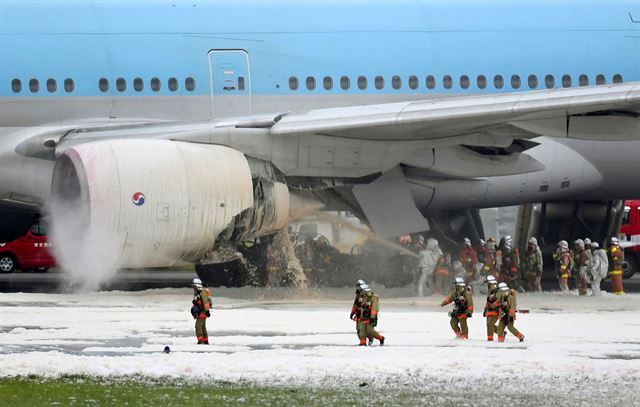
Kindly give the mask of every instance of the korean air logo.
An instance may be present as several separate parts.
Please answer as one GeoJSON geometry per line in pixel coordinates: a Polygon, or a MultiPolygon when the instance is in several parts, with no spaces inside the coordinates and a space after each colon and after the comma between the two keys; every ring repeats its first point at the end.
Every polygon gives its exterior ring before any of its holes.
{"type": "Polygon", "coordinates": [[[145,200],[145,195],[141,192],[137,192],[133,194],[132,200],[135,206],[141,206],[144,204],[145,200]]]}

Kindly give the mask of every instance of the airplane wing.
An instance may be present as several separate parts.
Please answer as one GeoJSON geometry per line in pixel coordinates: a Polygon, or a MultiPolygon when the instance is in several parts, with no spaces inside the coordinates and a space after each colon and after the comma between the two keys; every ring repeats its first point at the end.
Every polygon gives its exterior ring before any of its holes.
{"type": "MultiPolygon", "coordinates": [[[[480,129],[511,123],[517,125],[523,121],[522,127],[529,130],[551,119],[563,119],[552,122],[555,132],[564,130],[564,136],[579,138],[595,138],[595,134],[571,134],[571,123],[563,129],[557,129],[557,123],[567,122],[566,117],[578,117],[592,113],[622,111],[635,113],[637,117],[629,118],[639,127],[637,115],[640,111],[640,82],[614,85],[521,92],[496,95],[488,95],[428,100],[400,103],[313,110],[305,113],[286,115],[271,128],[271,135],[284,136],[310,134],[367,140],[413,140],[436,139],[472,133],[480,129]]],[[[588,130],[590,126],[584,126],[577,118],[574,124],[582,130],[588,130]]],[[[638,131],[629,135],[618,136],[638,138],[638,131]]]]}

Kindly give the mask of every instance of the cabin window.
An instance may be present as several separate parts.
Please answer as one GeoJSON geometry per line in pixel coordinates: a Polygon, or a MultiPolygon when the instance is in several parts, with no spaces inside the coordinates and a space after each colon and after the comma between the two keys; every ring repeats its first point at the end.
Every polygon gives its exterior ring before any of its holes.
{"type": "Polygon", "coordinates": [[[487,80],[485,76],[484,75],[480,75],[478,76],[477,77],[477,87],[480,89],[485,89],[487,85],[487,80]]]}
{"type": "Polygon", "coordinates": [[[73,79],[69,78],[66,78],[64,82],[64,88],[67,93],[70,93],[74,91],[75,87],[73,79]]]}
{"type": "Polygon", "coordinates": [[[156,77],[153,77],[150,82],[151,88],[154,92],[158,92],[160,89],[161,88],[160,79],[156,77]]]}
{"type": "Polygon", "coordinates": [[[51,78],[49,78],[46,83],[47,88],[48,92],[52,93],[56,92],[57,88],[57,83],[55,79],[51,78]]]}
{"type": "Polygon", "coordinates": [[[392,87],[397,90],[401,88],[402,86],[402,81],[400,77],[396,75],[392,77],[392,87]]]}
{"type": "Polygon", "coordinates": [[[589,80],[587,75],[585,74],[581,74],[579,77],[579,86],[588,86],[589,84],[589,80]]]}
{"type": "MultiPolygon", "coordinates": [[[[238,82],[238,91],[245,91],[245,78],[242,76],[241,75],[238,79],[237,84],[238,82]]],[[[314,80],[314,89],[315,87],[315,78],[314,80]]]]}
{"type": "MultiPolygon", "coordinates": [[[[187,91],[191,91],[190,92],[195,90],[196,84],[195,79],[192,77],[187,77],[185,80],[185,87],[187,91]]],[[[297,84],[297,77],[296,79],[296,86],[297,84]]],[[[297,90],[297,85],[296,88],[297,90]]]]}
{"type": "Polygon", "coordinates": [[[546,88],[551,89],[553,89],[555,86],[555,79],[553,75],[549,74],[545,76],[545,84],[546,88]]]}
{"type": "Polygon", "coordinates": [[[562,76],[562,84],[564,88],[567,88],[572,86],[572,79],[570,75],[566,74],[562,76]]]}
{"type": "Polygon", "coordinates": [[[308,76],[306,79],[305,84],[306,82],[306,88],[309,90],[315,90],[316,86],[316,81],[314,77],[312,76],[308,76]]]}
{"type": "Polygon", "coordinates": [[[460,78],[460,84],[461,88],[466,89],[468,89],[470,86],[470,80],[468,76],[466,75],[462,75],[460,78]]]}
{"type": "Polygon", "coordinates": [[[514,89],[519,89],[521,85],[521,80],[519,76],[520,75],[512,75],[511,78],[511,87],[514,89]]]}
{"type": "Polygon", "coordinates": [[[600,74],[599,73],[596,77],[596,83],[597,85],[601,85],[606,84],[606,80],[604,75],[600,74]]]}
{"type": "Polygon", "coordinates": [[[323,86],[325,90],[331,90],[333,87],[333,82],[332,77],[328,76],[325,76],[323,79],[323,86]]]}
{"type": "Polygon", "coordinates": [[[528,86],[530,89],[534,89],[538,87],[538,80],[537,76],[532,74],[528,76],[528,86]]]}
{"type": "Polygon", "coordinates": [[[348,90],[350,87],[350,79],[346,76],[342,76],[340,80],[340,85],[343,90],[348,90]]]}
{"type": "Polygon", "coordinates": [[[176,78],[174,77],[172,77],[168,79],[168,87],[170,91],[175,92],[178,88],[178,82],[176,78]]]}
{"type": "Polygon", "coordinates": [[[20,93],[22,90],[22,85],[21,80],[16,78],[12,80],[11,85],[12,91],[15,93],[20,93]]]}
{"type": "Polygon", "coordinates": [[[419,87],[419,81],[417,76],[413,75],[409,77],[409,86],[410,88],[415,90],[416,89],[419,87]]]}
{"type": "Polygon", "coordinates": [[[359,89],[361,90],[365,90],[366,89],[368,84],[367,82],[367,78],[364,76],[359,76],[357,80],[357,84],[359,89]]]}
{"type": "Polygon", "coordinates": [[[434,89],[436,86],[436,80],[434,76],[430,75],[426,77],[426,87],[429,89],[434,89]]]}
{"type": "Polygon", "coordinates": [[[453,84],[452,77],[448,75],[445,75],[443,78],[443,84],[444,88],[449,89],[451,89],[453,84]]]}
{"type": "Polygon", "coordinates": [[[109,88],[109,84],[108,79],[104,78],[100,78],[99,81],[99,90],[104,93],[105,92],[107,92],[109,88]]]}
{"type": "Polygon", "coordinates": [[[497,89],[502,89],[504,85],[504,80],[502,76],[500,75],[495,75],[494,78],[494,87],[497,89]]]}
{"type": "Polygon", "coordinates": [[[384,78],[381,76],[376,76],[374,81],[375,87],[376,89],[380,90],[384,88],[384,78]]]}
{"type": "Polygon", "coordinates": [[[621,75],[619,74],[615,74],[612,79],[613,79],[613,83],[622,83],[623,81],[623,79],[621,75]]]}
{"type": "Polygon", "coordinates": [[[126,89],[126,80],[123,78],[121,77],[116,79],[116,89],[120,92],[124,92],[126,89]]]}

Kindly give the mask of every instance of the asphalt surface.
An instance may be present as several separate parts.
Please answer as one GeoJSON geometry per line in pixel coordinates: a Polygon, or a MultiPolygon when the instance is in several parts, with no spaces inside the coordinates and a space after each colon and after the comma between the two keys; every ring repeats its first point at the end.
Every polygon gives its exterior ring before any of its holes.
{"type": "MultiPolygon", "coordinates": [[[[160,270],[123,270],[118,272],[114,279],[102,287],[102,291],[140,291],[148,289],[189,287],[190,281],[197,275],[192,271],[160,270]]],[[[52,270],[46,273],[26,272],[17,271],[11,274],[0,274],[0,292],[66,293],[74,291],[74,286],[68,279],[66,274],[60,271],[52,270]]],[[[632,278],[623,281],[624,292],[640,292],[640,273],[636,273],[632,278]]],[[[551,280],[542,282],[543,290],[557,290],[557,282],[551,280]]],[[[610,292],[610,284],[608,280],[602,283],[602,288],[610,292]]],[[[570,288],[575,288],[575,284],[570,284],[570,288]]]]}

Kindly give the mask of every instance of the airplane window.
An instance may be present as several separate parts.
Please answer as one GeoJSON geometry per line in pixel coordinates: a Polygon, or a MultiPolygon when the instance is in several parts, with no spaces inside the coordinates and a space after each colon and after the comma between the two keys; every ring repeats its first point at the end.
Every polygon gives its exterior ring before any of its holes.
{"type": "Polygon", "coordinates": [[[168,87],[170,91],[175,92],[178,88],[178,82],[176,78],[174,77],[172,77],[168,79],[168,87]]]}
{"type": "Polygon", "coordinates": [[[71,78],[66,78],[64,82],[64,88],[67,93],[69,93],[73,92],[75,87],[74,82],[71,78]]]}
{"type": "Polygon", "coordinates": [[[570,75],[565,74],[565,75],[562,76],[562,83],[563,87],[567,88],[572,86],[572,79],[570,75]]]}
{"type": "Polygon", "coordinates": [[[289,86],[290,90],[297,90],[299,86],[298,80],[297,77],[293,76],[289,78],[289,86]]]}
{"type": "Polygon", "coordinates": [[[600,74],[599,73],[596,77],[596,84],[599,85],[606,84],[606,80],[604,75],[600,74]]]}
{"type": "MultiPolygon", "coordinates": [[[[196,86],[195,79],[191,77],[187,77],[185,80],[185,87],[187,91],[194,91],[194,90],[196,86]]],[[[296,90],[297,88],[297,77],[296,79],[296,90]]]]}
{"type": "Polygon", "coordinates": [[[108,79],[104,78],[100,78],[99,81],[99,90],[102,92],[107,92],[109,88],[109,84],[108,79]]]}
{"type": "Polygon", "coordinates": [[[479,75],[477,78],[477,87],[481,89],[485,89],[487,85],[487,80],[485,76],[483,75],[479,75]]]}
{"type": "Polygon", "coordinates": [[[623,81],[623,79],[621,75],[619,74],[615,74],[613,77],[613,83],[622,83],[623,81]]]}
{"type": "Polygon", "coordinates": [[[357,80],[358,88],[361,90],[365,90],[367,87],[367,78],[364,76],[359,76],[357,80]]]}
{"type": "Polygon", "coordinates": [[[134,78],[133,85],[135,91],[139,92],[143,91],[144,87],[144,83],[142,79],[143,78],[136,77],[138,78],[134,78]]]}
{"type": "Polygon", "coordinates": [[[153,78],[152,78],[150,82],[151,88],[154,92],[156,92],[160,90],[161,86],[159,78],[155,77],[153,78]]]}
{"type": "Polygon", "coordinates": [[[347,76],[343,76],[340,80],[340,85],[343,90],[348,90],[350,86],[350,81],[348,77],[347,76]]]}
{"type": "Polygon", "coordinates": [[[325,90],[331,90],[333,87],[333,82],[332,77],[328,76],[325,76],[323,79],[323,86],[325,90]]]}
{"type": "Polygon", "coordinates": [[[402,81],[400,77],[396,75],[392,77],[392,85],[393,89],[400,89],[402,86],[402,81]]]}
{"type": "Polygon", "coordinates": [[[589,84],[589,80],[587,75],[585,74],[581,74],[579,77],[579,85],[582,86],[588,86],[589,84]]]}
{"type": "Polygon", "coordinates": [[[545,84],[546,88],[551,89],[553,89],[555,86],[555,79],[553,75],[549,74],[545,76],[545,84]]]}
{"type": "Polygon", "coordinates": [[[461,88],[466,89],[468,89],[470,85],[470,80],[468,76],[466,75],[462,75],[460,78],[460,84],[461,88]]]}
{"type": "Polygon", "coordinates": [[[384,88],[384,78],[381,76],[376,76],[374,81],[375,83],[375,88],[379,90],[384,88]]]}
{"type": "Polygon", "coordinates": [[[13,79],[11,83],[12,90],[14,93],[18,93],[21,92],[22,88],[22,84],[20,80],[18,79],[13,79]]]}
{"type": "Polygon", "coordinates": [[[449,89],[451,89],[453,83],[452,78],[451,76],[447,75],[446,74],[443,78],[443,84],[444,88],[449,89]]]}
{"type": "Polygon", "coordinates": [[[39,81],[36,79],[31,79],[29,82],[29,88],[32,93],[37,93],[39,90],[39,81]]]}
{"type": "Polygon", "coordinates": [[[121,77],[116,79],[116,87],[119,92],[124,92],[126,89],[126,80],[123,78],[121,77]]]}
{"type": "Polygon", "coordinates": [[[502,76],[500,75],[495,75],[494,78],[494,87],[497,89],[502,89],[504,85],[504,80],[502,76]]]}
{"type": "Polygon", "coordinates": [[[419,81],[417,77],[418,76],[413,75],[409,77],[409,87],[412,89],[417,89],[419,85],[419,81]]]}
{"type": "Polygon", "coordinates": [[[309,75],[306,79],[306,88],[309,90],[314,90],[316,87],[316,82],[314,77],[310,76],[309,75]]]}
{"type": "Polygon", "coordinates": [[[528,76],[528,85],[530,89],[534,89],[538,87],[538,81],[537,76],[533,74],[528,76]]]}
{"type": "Polygon", "coordinates": [[[46,83],[47,88],[48,92],[52,93],[56,92],[57,88],[57,83],[55,79],[51,78],[49,78],[46,83]]]}
{"type": "Polygon", "coordinates": [[[430,75],[426,77],[426,85],[428,89],[434,89],[436,85],[436,80],[434,76],[430,75]]]}
{"type": "MultiPolygon", "coordinates": [[[[238,91],[244,91],[245,89],[245,78],[241,76],[239,77],[238,78],[238,91]]],[[[314,80],[314,89],[315,87],[315,78],[314,80]]]]}
{"type": "Polygon", "coordinates": [[[511,87],[514,89],[519,89],[521,85],[521,81],[519,75],[512,75],[511,80],[511,87]]]}

